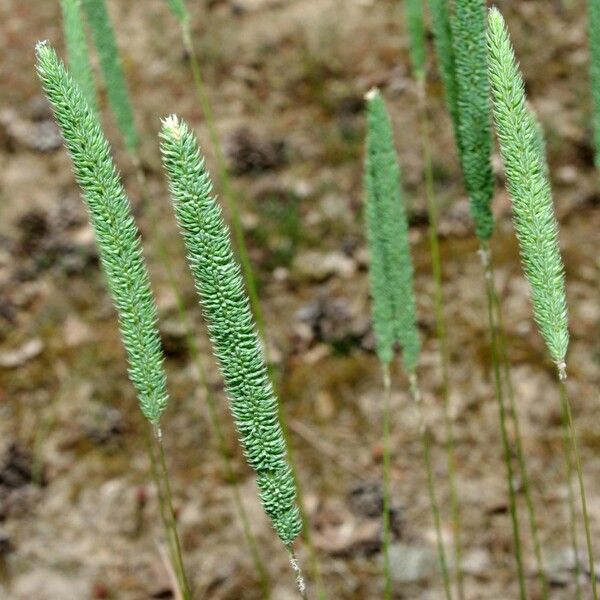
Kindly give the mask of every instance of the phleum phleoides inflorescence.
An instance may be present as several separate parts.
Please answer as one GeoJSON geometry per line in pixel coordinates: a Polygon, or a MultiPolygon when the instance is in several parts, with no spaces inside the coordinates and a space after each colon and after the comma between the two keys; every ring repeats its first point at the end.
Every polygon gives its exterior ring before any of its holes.
{"type": "Polygon", "coordinates": [[[600,170],[600,2],[597,0],[588,0],[587,4],[588,16],[588,43],[590,55],[590,67],[591,87],[593,103],[593,116],[592,123],[594,136],[595,156],[595,167],[600,170]]]}
{"type": "MultiPolygon", "coordinates": [[[[542,134],[534,115],[527,106],[524,82],[504,20],[500,12],[494,8],[489,11],[488,23],[489,73],[494,103],[494,119],[506,173],[507,188],[512,200],[514,226],[519,245],[524,273],[530,283],[534,317],[551,357],[556,365],[559,379],[568,485],[573,549],[577,557],[576,517],[571,486],[573,456],[578,480],[583,520],[585,529],[589,571],[593,598],[598,598],[592,538],[581,460],[566,387],[566,357],[569,341],[568,320],[564,270],[558,239],[558,224],[555,215],[542,134]]],[[[577,596],[580,596],[580,582],[576,580],[577,596]]]]}
{"type": "Polygon", "coordinates": [[[67,149],[71,155],[75,176],[82,189],[100,252],[100,257],[110,292],[118,313],[121,331],[129,362],[129,376],[137,391],[141,410],[149,421],[156,426],[168,402],[162,350],[157,324],[157,315],[146,266],[143,259],[139,233],[131,213],[130,205],[111,157],[109,146],[96,116],[52,48],[43,41],[36,48],[38,73],[45,92],[52,106],[67,149]]]}
{"type": "Polygon", "coordinates": [[[391,122],[383,99],[378,90],[372,90],[367,97],[367,117],[368,121],[365,172],[366,206],[366,220],[370,257],[369,273],[373,303],[373,322],[378,356],[383,363],[390,363],[394,357],[396,344],[400,345],[406,372],[411,373],[415,369],[420,349],[420,341],[416,320],[416,309],[413,291],[413,269],[408,240],[408,228],[400,179],[400,171],[394,145],[391,122]]]}
{"type": "Polygon", "coordinates": [[[494,221],[491,209],[491,203],[494,192],[494,179],[491,163],[491,153],[492,147],[490,93],[487,71],[487,53],[485,33],[484,0],[456,0],[452,20],[452,28],[459,122],[459,156],[466,188],[470,201],[470,209],[477,236],[482,240],[488,240],[494,231],[494,221]]]}
{"type": "Polygon", "coordinates": [[[438,70],[444,86],[444,93],[446,105],[452,121],[455,138],[458,146],[459,125],[458,106],[458,94],[455,69],[455,58],[451,25],[451,17],[450,4],[448,0],[429,0],[429,7],[431,15],[432,31],[435,46],[438,65],[438,70]]]}
{"type": "Polygon", "coordinates": [[[266,512],[271,518],[278,534],[285,545],[290,545],[300,533],[302,524],[295,500],[296,492],[294,480],[286,458],[286,448],[278,417],[278,402],[269,378],[238,263],[234,257],[227,228],[223,220],[222,212],[212,192],[212,184],[192,133],[185,123],[172,116],[163,121],[161,133],[161,149],[164,165],[167,172],[177,220],[185,241],[191,271],[199,294],[214,351],[221,368],[234,417],[249,465],[257,472],[261,499],[266,512]]]}
{"type": "Polygon", "coordinates": [[[391,537],[389,514],[391,493],[391,383],[390,364],[396,353],[397,346],[401,349],[404,367],[409,379],[411,394],[418,412],[420,437],[428,483],[428,489],[436,533],[439,557],[447,598],[452,599],[448,567],[441,530],[440,514],[430,455],[429,442],[422,407],[422,399],[416,371],[420,352],[420,342],[413,285],[413,267],[410,249],[408,224],[402,189],[400,170],[394,144],[392,123],[384,101],[378,90],[374,89],[367,94],[367,132],[365,170],[366,227],[370,261],[369,272],[372,303],[373,326],[375,333],[377,353],[382,364],[384,391],[383,430],[384,460],[384,565],[385,583],[384,596],[386,600],[392,598],[392,570],[389,552],[391,537]]]}
{"type": "Polygon", "coordinates": [[[489,75],[494,101],[494,119],[506,172],[508,190],[512,200],[514,225],[520,248],[522,262],[525,274],[530,283],[534,316],[551,356],[557,365],[564,365],[569,339],[567,308],[563,266],[558,240],[558,225],[555,217],[550,184],[547,175],[546,159],[541,148],[536,124],[527,106],[523,81],[502,16],[495,8],[489,12],[488,44],[489,52],[489,75]]]}

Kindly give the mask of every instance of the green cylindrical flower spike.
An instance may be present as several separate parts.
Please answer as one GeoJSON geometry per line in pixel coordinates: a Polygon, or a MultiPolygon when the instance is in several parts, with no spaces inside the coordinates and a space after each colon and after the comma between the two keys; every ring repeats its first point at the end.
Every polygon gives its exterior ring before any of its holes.
{"type": "Polygon", "coordinates": [[[426,65],[426,56],[425,29],[423,13],[422,0],[405,0],[406,20],[409,39],[409,50],[412,67],[415,78],[422,79],[425,77],[426,65]]]}
{"type": "Polygon", "coordinates": [[[444,92],[447,108],[452,120],[455,135],[458,146],[459,127],[457,87],[455,68],[455,60],[451,27],[449,0],[429,0],[429,6],[431,15],[432,29],[438,64],[438,68],[444,87],[444,92]]]}
{"type": "Polygon", "coordinates": [[[367,95],[367,118],[368,122],[365,173],[366,209],[366,222],[370,259],[369,275],[373,302],[373,320],[378,356],[383,363],[392,362],[396,341],[401,345],[404,365],[408,373],[412,373],[416,366],[420,350],[420,341],[416,316],[416,306],[413,289],[413,271],[408,238],[408,227],[402,194],[400,170],[394,146],[392,124],[384,101],[378,90],[372,90],[367,95]]]}
{"type": "Polygon", "coordinates": [[[139,138],[135,125],[135,121],[124,74],[114,32],[104,0],[83,0],[83,4],[99,59],[106,87],[109,104],[122,134],[127,148],[130,152],[137,153],[139,138]]]}
{"type": "Polygon", "coordinates": [[[88,104],[92,110],[97,111],[97,100],[94,79],[89,57],[81,0],[61,0],[61,4],[64,33],[70,72],[80,88],[88,104]]]}
{"type": "Polygon", "coordinates": [[[50,46],[43,41],[36,46],[37,69],[44,91],[52,106],[67,149],[72,159],[75,176],[82,190],[96,238],[107,283],[118,313],[121,332],[129,363],[129,376],[136,389],[142,412],[152,424],[157,425],[168,401],[161,343],[156,324],[157,314],[143,257],[139,234],[133,219],[129,203],[110,155],[109,145],[103,134],[97,118],[86,102],[82,93],[50,46]]]}
{"type": "Polygon", "coordinates": [[[512,199],[514,224],[519,243],[523,268],[531,285],[532,301],[535,319],[553,360],[560,366],[564,364],[569,338],[567,308],[563,265],[558,242],[558,224],[554,214],[551,188],[535,125],[526,103],[523,79],[518,67],[511,42],[502,16],[498,10],[493,8],[489,13],[488,25],[489,73],[494,103],[494,119],[506,172],[507,187],[512,199]]]}
{"type": "Polygon", "coordinates": [[[189,14],[186,7],[185,0],[167,0],[169,8],[175,17],[182,23],[189,20],[189,14]]]}
{"type": "Polygon", "coordinates": [[[593,121],[595,152],[595,162],[596,168],[600,168],[600,0],[588,0],[588,30],[589,40],[590,62],[591,87],[594,106],[593,121]]]}
{"type": "Polygon", "coordinates": [[[295,499],[296,495],[295,482],[286,459],[286,447],[278,417],[278,402],[269,378],[244,287],[239,266],[235,259],[221,209],[212,193],[212,184],[194,137],[187,125],[174,116],[164,119],[161,134],[161,148],[163,163],[168,175],[176,216],[185,241],[191,271],[200,297],[210,336],[225,382],[231,408],[249,465],[257,472],[261,499],[266,512],[271,517],[278,535],[286,545],[291,544],[300,532],[302,525],[295,499]]]}
{"type": "Polygon", "coordinates": [[[459,152],[465,185],[470,201],[470,208],[477,236],[482,240],[489,240],[495,227],[491,206],[494,190],[494,178],[491,163],[492,146],[490,93],[487,70],[487,53],[485,31],[485,0],[456,0],[452,22],[458,101],[460,147],[459,152]]]}

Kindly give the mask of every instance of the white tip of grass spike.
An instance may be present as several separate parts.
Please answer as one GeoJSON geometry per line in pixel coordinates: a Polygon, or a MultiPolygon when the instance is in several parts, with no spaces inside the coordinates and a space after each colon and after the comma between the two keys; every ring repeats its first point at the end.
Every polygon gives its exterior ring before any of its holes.
{"type": "Polygon", "coordinates": [[[372,100],[380,94],[379,88],[373,87],[365,94],[365,98],[368,102],[372,100]]]}
{"type": "Polygon", "coordinates": [[[182,124],[177,115],[176,114],[172,114],[162,119],[163,128],[173,134],[176,138],[180,138],[182,135],[182,124]]]}

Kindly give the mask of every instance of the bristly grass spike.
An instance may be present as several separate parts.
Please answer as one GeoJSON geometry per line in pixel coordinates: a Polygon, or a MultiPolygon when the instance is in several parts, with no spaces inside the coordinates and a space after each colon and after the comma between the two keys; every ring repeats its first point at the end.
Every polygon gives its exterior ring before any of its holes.
{"type": "Polygon", "coordinates": [[[228,232],[221,209],[213,195],[211,181],[193,134],[185,123],[173,115],[163,120],[161,132],[161,151],[178,223],[185,241],[189,265],[198,291],[213,347],[223,375],[233,414],[248,463],[257,473],[261,499],[266,512],[271,518],[279,536],[286,546],[292,544],[300,532],[302,524],[295,500],[296,492],[294,480],[286,459],[286,448],[278,417],[278,403],[268,373],[238,264],[234,257],[228,232]]]}
{"type": "Polygon", "coordinates": [[[44,90],[52,106],[66,146],[72,159],[75,176],[82,189],[100,252],[100,257],[110,291],[118,313],[121,331],[129,362],[129,376],[137,391],[142,412],[153,425],[157,427],[168,402],[162,350],[157,324],[157,311],[151,291],[148,273],[143,259],[139,233],[132,216],[130,205],[111,157],[109,146],[96,116],[87,103],[82,93],[50,45],[42,41],[36,47],[38,73],[44,90]]]}
{"type": "Polygon", "coordinates": [[[488,45],[489,51],[489,76],[493,94],[494,118],[507,178],[507,187],[512,200],[514,225],[519,244],[524,272],[530,284],[534,316],[552,358],[560,369],[564,370],[569,338],[567,307],[563,265],[558,239],[558,224],[555,216],[550,183],[547,176],[546,159],[539,142],[539,132],[526,103],[524,84],[505,25],[503,17],[497,9],[491,9],[489,13],[488,45]]]}

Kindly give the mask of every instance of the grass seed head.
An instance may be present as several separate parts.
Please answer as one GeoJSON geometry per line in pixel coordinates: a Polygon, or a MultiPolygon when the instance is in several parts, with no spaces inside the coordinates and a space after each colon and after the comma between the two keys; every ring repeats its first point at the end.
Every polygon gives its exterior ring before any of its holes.
{"type": "Polygon", "coordinates": [[[459,119],[458,114],[457,86],[455,68],[455,59],[451,26],[450,9],[449,0],[429,0],[429,7],[431,15],[432,30],[437,59],[439,73],[443,83],[445,100],[453,125],[454,131],[458,146],[459,119]]]}
{"type": "Polygon", "coordinates": [[[564,277],[564,269],[558,242],[558,224],[554,214],[552,196],[545,155],[543,151],[538,128],[526,103],[524,83],[503,17],[496,8],[489,11],[487,40],[489,52],[489,76],[493,94],[494,120],[506,173],[507,187],[512,200],[514,226],[519,243],[522,263],[525,274],[530,283],[534,316],[552,358],[558,364],[564,363],[569,341],[567,308],[564,277]]]}
{"type": "Polygon", "coordinates": [[[265,511],[269,515],[280,538],[286,544],[291,544],[303,528],[296,502],[296,486],[286,455],[286,446],[278,416],[278,401],[270,381],[239,266],[234,256],[227,227],[224,222],[221,209],[213,194],[211,181],[193,134],[185,123],[172,116],[164,119],[161,132],[161,151],[177,220],[185,242],[189,264],[201,302],[214,352],[219,363],[230,402],[230,406],[248,462],[257,473],[260,495],[265,511]]]}
{"type": "Polygon", "coordinates": [[[36,46],[38,75],[62,133],[65,145],[72,159],[75,176],[82,190],[99,250],[101,262],[112,298],[117,310],[123,342],[128,356],[130,378],[136,389],[142,412],[151,423],[157,425],[168,401],[161,343],[157,325],[157,313],[150,286],[148,273],[143,259],[139,233],[131,213],[131,209],[110,154],[109,144],[104,136],[98,119],[87,103],[83,94],[49,44],[42,42],[36,46]]]}
{"type": "Polygon", "coordinates": [[[426,53],[425,30],[422,1],[420,0],[405,0],[406,21],[407,25],[409,41],[409,51],[413,72],[416,79],[421,80],[425,78],[427,57],[426,53]]]}
{"type": "Polygon", "coordinates": [[[420,350],[420,340],[416,317],[416,306],[413,288],[413,270],[408,237],[408,227],[401,185],[401,176],[394,145],[391,121],[381,94],[373,89],[367,96],[367,133],[365,174],[366,224],[370,258],[369,276],[373,303],[373,322],[378,356],[382,362],[388,363],[392,360],[396,343],[400,344],[405,367],[409,373],[415,369],[420,350]]]}
{"type": "Polygon", "coordinates": [[[487,69],[487,53],[485,29],[485,2],[481,0],[456,0],[452,22],[459,122],[459,154],[465,185],[470,201],[470,210],[475,226],[476,235],[482,240],[488,240],[494,232],[494,220],[491,207],[494,191],[494,177],[491,163],[492,137],[491,129],[492,121],[489,83],[487,69]]]}
{"type": "Polygon", "coordinates": [[[593,122],[595,153],[595,162],[596,168],[600,169],[600,2],[597,0],[588,0],[588,33],[589,39],[590,61],[591,88],[594,107],[593,118],[593,122]]]}
{"type": "Polygon", "coordinates": [[[183,23],[189,20],[189,14],[186,5],[185,0],[167,0],[169,8],[174,16],[182,23],[183,23]]]}

